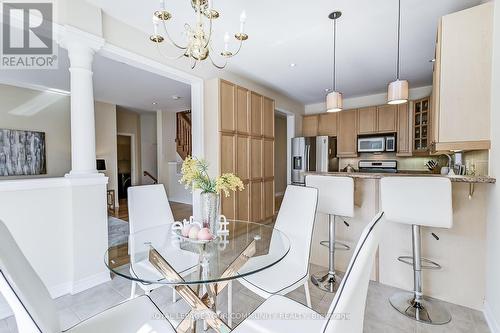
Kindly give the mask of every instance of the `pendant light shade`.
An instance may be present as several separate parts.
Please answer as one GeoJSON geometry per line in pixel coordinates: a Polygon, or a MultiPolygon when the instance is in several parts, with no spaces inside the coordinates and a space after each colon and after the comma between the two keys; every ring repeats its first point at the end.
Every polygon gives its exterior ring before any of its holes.
{"type": "Polygon", "coordinates": [[[409,84],[407,80],[400,80],[400,45],[401,23],[401,0],[398,0],[398,21],[397,44],[397,79],[389,84],[388,87],[387,103],[393,105],[407,103],[409,98],[409,84]]]}
{"type": "Polygon", "coordinates": [[[328,93],[326,98],[327,112],[338,112],[342,110],[343,106],[343,102],[342,95],[340,92],[333,91],[329,93],[328,93]]]}
{"type": "Polygon", "coordinates": [[[342,93],[336,91],[336,21],[342,14],[339,10],[331,13],[328,17],[333,21],[333,50],[334,48],[333,57],[333,90],[327,94],[326,99],[326,106],[327,112],[338,112],[342,110],[343,106],[343,100],[342,93]]]}
{"type": "Polygon", "coordinates": [[[402,104],[407,102],[409,97],[409,85],[407,80],[401,80],[397,80],[392,82],[388,85],[388,104],[402,104]]]}

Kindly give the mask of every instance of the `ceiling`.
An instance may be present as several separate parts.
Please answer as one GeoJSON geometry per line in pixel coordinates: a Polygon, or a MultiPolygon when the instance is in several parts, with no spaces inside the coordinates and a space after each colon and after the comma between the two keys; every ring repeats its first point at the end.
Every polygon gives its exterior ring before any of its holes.
{"type": "MultiPolygon", "coordinates": [[[[190,86],[186,84],[109,59],[102,56],[96,55],[93,65],[94,96],[96,100],[126,107],[137,112],[163,110],[175,112],[190,109],[191,101],[190,86]],[[178,95],[179,99],[175,100],[171,97],[178,95]]],[[[59,48],[59,66],[57,70],[0,70],[0,83],[39,89],[54,89],[70,92],[69,61],[66,50],[59,48]]]]}
{"type": "MultiPolygon", "coordinates": [[[[239,55],[233,59],[226,70],[242,75],[275,89],[305,104],[320,102],[325,98],[325,88],[332,88],[332,22],[326,17],[332,10],[340,10],[344,13],[338,22],[337,49],[337,88],[347,97],[352,97],[385,92],[388,82],[394,80],[396,68],[397,0],[339,0],[289,1],[213,0],[213,6],[221,12],[221,17],[215,22],[216,50],[222,49],[224,31],[237,32],[239,25],[239,14],[245,8],[247,15],[246,31],[250,37],[239,55]],[[292,69],[291,63],[297,64],[292,69]]],[[[410,81],[411,87],[431,85],[432,66],[429,62],[434,56],[434,43],[438,19],[443,15],[479,4],[482,0],[402,0],[401,77],[410,81]]],[[[158,0],[143,0],[139,3],[135,0],[88,0],[102,9],[105,13],[150,34],[152,29],[151,19],[152,13],[158,6],[158,0]]],[[[167,1],[167,7],[174,15],[169,24],[172,28],[171,35],[181,42],[184,22],[193,22],[194,15],[188,0],[176,1],[167,1]]]]}

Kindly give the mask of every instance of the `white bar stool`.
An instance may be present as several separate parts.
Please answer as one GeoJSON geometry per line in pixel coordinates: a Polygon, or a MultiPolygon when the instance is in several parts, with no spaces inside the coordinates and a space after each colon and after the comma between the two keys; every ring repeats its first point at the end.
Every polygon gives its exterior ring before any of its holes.
{"type": "Polygon", "coordinates": [[[386,177],[381,180],[381,195],[382,209],[387,220],[393,222],[412,225],[412,257],[402,256],[397,259],[402,262],[413,266],[414,276],[414,290],[410,292],[402,292],[391,296],[389,300],[392,306],[401,313],[408,317],[418,321],[430,324],[445,324],[451,321],[451,314],[437,301],[424,297],[422,289],[422,269],[441,269],[440,265],[421,256],[421,227],[452,228],[453,222],[451,181],[443,177],[386,177]]]}
{"type": "Polygon", "coordinates": [[[311,276],[311,281],[320,289],[332,293],[336,291],[339,285],[335,272],[335,250],[348,250],[351,248],[347,245],[336,241],[335,220],[335,216],[349,217],[353,217],[354,213],[354,180],[349,177],[325,176],[308,175],[306,178],[306,186],[313,187],[318,189],[318,202],[317,213],[327,214],[329,223],[329,237],[328,241],[323,241],[319,243],[329,247],[329,264],[328,271],[323,271],[311,276]]]}

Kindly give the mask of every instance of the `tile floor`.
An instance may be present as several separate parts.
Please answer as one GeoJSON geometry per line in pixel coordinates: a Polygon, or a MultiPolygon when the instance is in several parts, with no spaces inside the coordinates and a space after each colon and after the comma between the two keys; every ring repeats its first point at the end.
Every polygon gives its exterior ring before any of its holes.
{"type": "MultiPolygon", "coordinates": [[[[417,323],[394,311],[386,299],[398,289],[370,281],[365,316],[364,332],[371,333],[390,333],[394,332],[413,333],[439,333],[444,332],[485,333],[490,332],[481,312],[453,304],[445,303],[453,318],[451,323],[441,326],[434,326],[417,323]]],[[[66,295],[55,300],[60,317],[61,325],[63,329],[69,328],[75,324],[120,302],[126,300],[130,292],[130,282],[116,276],[112,281],[75,295],[66,295]]],[[[263,299],[253,294],[238,283],[233,283],[233,299],[234,312],[242,314],[251,312],[262,303],[263,299]]],[[[151,292],[151,296],[165,314],[175,318],[175,314],[188,312],[188,305],[182,300],[172,304],[172,294],[170,288],[164,287],[151,292]]],[[[310,286],[313,309],[323,314],[327,312],[333,296],[310,286]]],[[[0,333],[17,333],[14,317],[0,320],[0,333]]],[[[304,290],[300,288],[286,295],[289,297],[305,304],[304,290]]],[[[227,295],[224,291],[219,300],[218,308],[224,312],[227,304],[227,295]]],[[[321,267],[311,265],[311,273],[317,272],[321,267]]],[[[198,331],[203,332],[202,325],[198,325],[198,331]]],[[[234,320],[235,325],[241,320],[234,320]]]]}

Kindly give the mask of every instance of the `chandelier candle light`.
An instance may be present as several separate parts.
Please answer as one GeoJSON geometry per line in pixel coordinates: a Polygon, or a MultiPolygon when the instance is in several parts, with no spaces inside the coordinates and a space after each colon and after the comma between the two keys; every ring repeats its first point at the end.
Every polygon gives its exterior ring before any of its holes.
{"type": "Polygon", "coordinates": [[[343,104],[342,93],[338,92],[336,88],[336,21],[342,14],[339,10],[331,13],[328,17],[333,20],[333,87],[332,91],[327,94],[326,101],[327,112],[337,112],[342,110],[343,104]]]}
{"type": "Polygon", "coordinates": [[[400,45],[401,23],[401,0],[398,0],[398,21],[397,44],[397,79],[388,85],[388,104],[392,104],[394,105],[407,103],[409,96],[409,85],[407,80],[400,80],[400,45]]]}
{"type": "Polygon", "coordinates": [[[229,49],[230,35],[227,31],[224,36],[224,48],[220,55],[225,61],[221,66],[217,64],[212,56],[215,52],[212,45],[212,31],[213,21],[220,16],[219,12],[212,7],[212,0],[189,0],[196,15],[196,23],[193,28],[188,22],[184,24],[186,32],[187,40],[184,44],[178,43],[172,39],[168,31],[166,22],[172,18],[172,14],[166,10],[166,0],[160,0],[160,9],[154,12],[153,17],[153,35],[150,36],[150,40],[158,46],[167,38],[171,45],[183,51],[179,56],[169,59],[178,59],[184,56],[192,60],[191,68],[195,68],[198,63],[207,59],[217,68],[222,69],[226,67],[229,58],[233,57],[239,53],[242,47],[243,41],[248,40],[248,35],[244,32],[244,28],[246,20],[246,14],[244,10],[240,16],[240,31],[233,36],[238,42],[238,48],[234,52],[229,49]],[[164,31],[165,37],[159,33],[160,23],[164,31]]]}

